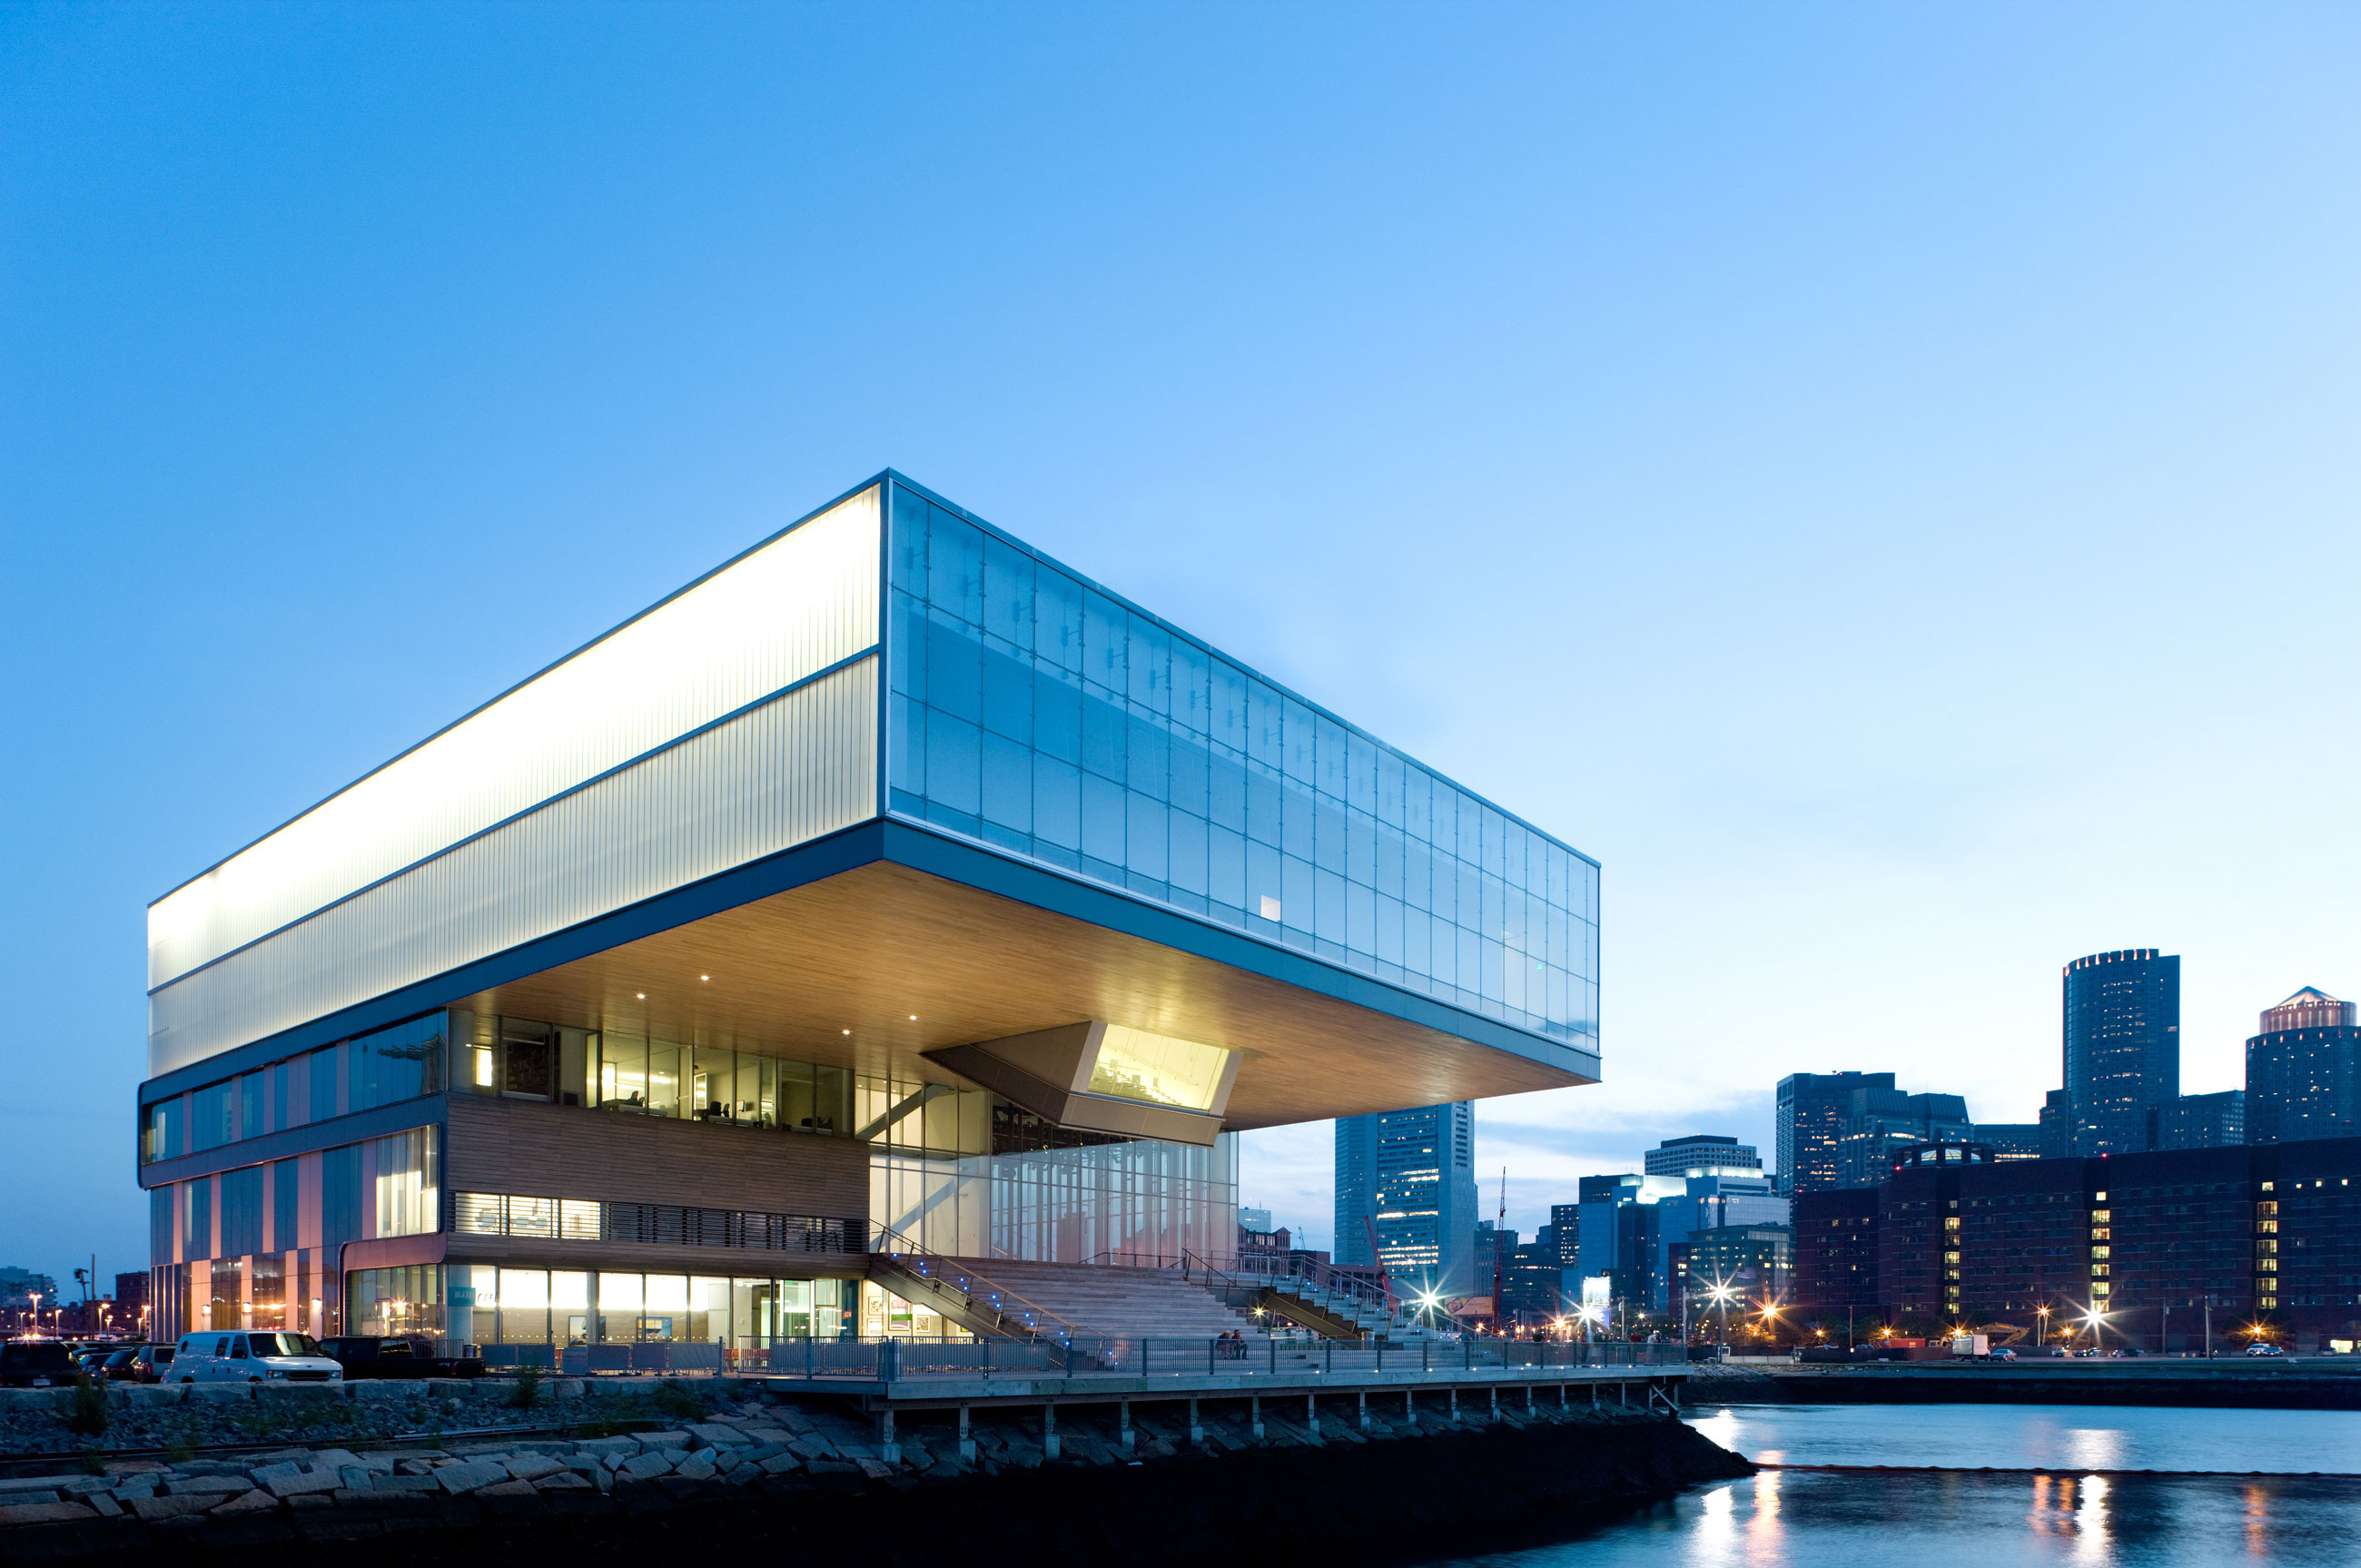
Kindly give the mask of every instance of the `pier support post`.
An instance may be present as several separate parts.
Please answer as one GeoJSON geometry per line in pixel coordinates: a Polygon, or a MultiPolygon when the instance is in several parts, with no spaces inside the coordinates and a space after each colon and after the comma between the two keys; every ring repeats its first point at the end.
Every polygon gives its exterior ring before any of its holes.
{"type": "Polygon", "coordinates": [[[1192,1444],[1202,1445],[1204,1440],[1200,1417],[1198,1398],[1191,1398],[1188,1401],[1188,1438],[1192,1444]]]}
{"type": "Polygon", "coordinates": [[[1405,1423],[1414,1428],[1419,1422],[1414,1402],[1414,1388],[1404,1387],[1405,1409],[1405,1423]]]}
{"type": "Polygon", "coordinates": [[[973,1463],[977,1456],[976,1443],[971,1432],[970,1406],[962,1402],[958,1409],[958,1452],[960,1459],[965,1463],[973,1463]]]}
{"type": "Polygon", "coordinates": [[[1250,1435],[1252,1439],[1258,1442],[1263,1440],[1267,1434],[1260,1412],[1258,1395],[1250,1395],[1250,1435]]]}
{"type": "Polygon", "coordinates": [[[1045,1402],[1044,1414],[1043,1446],[1044,1457],[1048,1460],[1057,1460],[1060,1454],[1060,1440],[1055,1428],[1055,1405],[1053,1400],[1045,1402]]]}
{"type": "Polygon", "coordinates": [[[1560,1401],[1562,1409],[1569,1406],[1569,1385],[1562,1382],[1560,1386],[1560,1401]]]}
{"type": "Polygon", "coordinates": [[[894,1411],[890,1405],[882,1411],[879,1420],[880,1439],[880,1456],[885,1464],[898,1465],[903,1458],[896,1436],[894,1411]]]}
{"type": "Polygon", "coordinates": [[[1448,1391],[1449,1405],[1448,1409],[1448,1420],[1451,1424],[1456,1424],[1459,1419],[1457,1388],[1455,1385],[1448,1391]]]}
{"type": "Polygon", "coordinates": [[[1316,1405],[1316,1393],[1307,1393],[1307,1425],[1310,1435],[1316,1441],[1320,1438],[1321,1432],[1320,1420],[1316,1405]]]}
{"type": "Polygon", "coordinates": [[[1366,1432],[1369,1431],[1369,1420],[1367,1410],[1367,1398],[1366,1390],[1356,1395],[1357,1407],[1356,1411],[1356,1419],[1357,1430],[1366,1432]]]}
{"type": "Polygon", "coordinates": [[[1129,1400],[1118,1401],[1119,1416],[1119,1446],[1126,1451],[1131,1451],[1135,1445],[1129,1400]]]}
{"type": "Polygon", "coordinates": [[[1534,1414],[1535,1407],[1534,1392],[1530,1383],[1525,1388],[1527,1411],[1529,1415],[1534,1414]]]}
{"type": "Polygon", "coordinates": [[[1499,1387],[1495,1386],[1488,1390],[1489,1397],[1489,1420],[1497,1424],[1499,1418],[1499,1387]]]}

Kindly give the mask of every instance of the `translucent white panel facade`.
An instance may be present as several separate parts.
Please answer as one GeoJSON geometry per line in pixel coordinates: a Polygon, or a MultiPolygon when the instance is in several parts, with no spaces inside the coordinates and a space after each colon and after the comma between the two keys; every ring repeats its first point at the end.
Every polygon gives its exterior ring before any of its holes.
{"type": "Polygon", "coordinates": [[[878,662],[873,655],[806,685],[495,828],[152,992],[150,1072],[158,1075],[874,817],[877,788],[878,662]]]}
{"type": "Polygon", "coordinates": [[[467,717],[159,901],[149,908],[149,987],[159,987],[648,753],[876,645],[879,632],[880,506],[873,487],[748,554],[467,717]]]}

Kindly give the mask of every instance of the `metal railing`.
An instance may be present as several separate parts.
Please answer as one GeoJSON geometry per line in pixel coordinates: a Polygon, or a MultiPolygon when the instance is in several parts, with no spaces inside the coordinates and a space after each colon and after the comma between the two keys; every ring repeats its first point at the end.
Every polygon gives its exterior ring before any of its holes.
{"type": "Polygon", "coordinates": [[[1093,1332],[975,1271],[963,1261],[935,1253],[882,1222],[871,1222],[871,1253],[930,1283],[936,1289],[960,1297],[975,1315],[990,1317],[996,1325],[1011,1332],[1049,1336],[1066,1341],[1093,1332]]]}
{"type": "Polygon", "coordinates": [[[1358,1343],[1331,1340],[1202,1339],[1079,1335],[1066,1341],[986,1339],[785,1340],[741,1357],[741,1371],[749,1375],[886,1382],[926,1377],[1228,1377],[1433,1376],[1439,1380],[1483,1372],[1544,1376],[1554,1371],[1686,1367],[1686,1345],[1534,1342],[1479,1338],[1358,1343]]]}

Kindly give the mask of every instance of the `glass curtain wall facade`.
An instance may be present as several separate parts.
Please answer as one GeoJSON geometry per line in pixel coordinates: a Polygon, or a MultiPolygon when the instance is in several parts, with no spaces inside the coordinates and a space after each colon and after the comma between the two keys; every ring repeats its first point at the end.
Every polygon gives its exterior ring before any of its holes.
{"type": "MultiPolygon", "coordinates": [[[[346,1319],[336,1271],[344,1243],[431,1234],[443,1228],[440,1127],[423,1127],[158,1187],[151,1190],[150,1241],[154,1270],[149,1331],[162,1339],[196,1329],[271,1330],[333,1334],[346,1319]]],[[[412,1292],[402,1299],[416,1303],[437,1299],[412,1292]]]]}
{"type": "Polygon", "coordinates": [[[889,809],[1542,1035],[1596,1048],[1598,867],[1586,857],[1017,543],[896,484],[890,486],[889,809]]]}
{"type": "Polygon", "coordinates": [[[2063,970],[2063,1071],[2072,1156],[2088,1157],[2145,1151],[2149,1147],[2154,1109],[2179,1097],[2180,958],[2151,949],[2124,949],[2080,958],[2063,970]]]}
{"type": "MultiPolygon", "coordinates": [[[[872,1217],[888,1245],[913,1246],[949,1255],[1052,1262],[1177,1263],[1184,1250],[1202,1257],[1230,1253],[1234,1245],[1238,1185],[1236,1139],[1224,1134],[1210,1147],[1071,1133],[1050,1127],[980,1091],[944,1091],[881,1132],[871,1145],[872,1217]]],[[[862,1117],[872,1118],[919,1091],[917,1083],[862,1079],[862,1117]]]]}

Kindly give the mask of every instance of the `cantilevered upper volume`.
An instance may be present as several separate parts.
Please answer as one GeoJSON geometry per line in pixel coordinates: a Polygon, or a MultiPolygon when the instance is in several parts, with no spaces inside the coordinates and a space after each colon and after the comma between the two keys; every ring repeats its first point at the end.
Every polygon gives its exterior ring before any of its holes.
{"type": "MultiPolygon", "coordinates": [[[[1203,1145],[1215,1132],[1596,1080],[1598,865],[1585,856],[1021,543],[887,472],[509,691],[156,902],[149,909],[150,1102],[439,1008],[636,1037],[708,1043],[917,1082],[976,1085],[1059,1126],[1203,1145]]],[[[622,1080],[571,1061],[553,1066],[588,1106],[622,1080]]]]}

